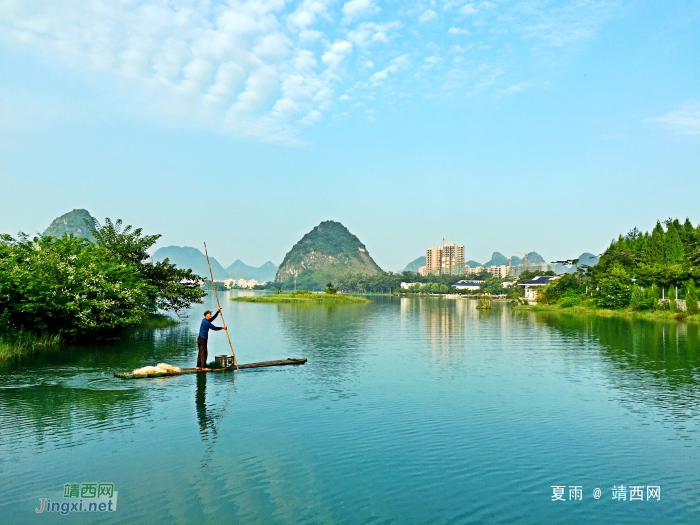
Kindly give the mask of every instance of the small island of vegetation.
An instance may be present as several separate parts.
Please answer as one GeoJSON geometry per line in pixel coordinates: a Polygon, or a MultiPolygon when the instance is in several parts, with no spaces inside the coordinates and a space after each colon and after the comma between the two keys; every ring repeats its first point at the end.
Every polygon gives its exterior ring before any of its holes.
{"type": "Polygon", "coordinates": [[[233,301],[243,302],[264,303],[304,303],[311,304],[315,303],[332,304],[365,304],[370,302],[367,298],[357,296],[338,294],[337,289],[333,287],[332,283],[327,283],[324,293],[317,293],[305,290],[301,290],[289,293],[283,293],[278,288],[278,293],[274,294],[251,296],[244,296],[232,298],[233,301]]]}

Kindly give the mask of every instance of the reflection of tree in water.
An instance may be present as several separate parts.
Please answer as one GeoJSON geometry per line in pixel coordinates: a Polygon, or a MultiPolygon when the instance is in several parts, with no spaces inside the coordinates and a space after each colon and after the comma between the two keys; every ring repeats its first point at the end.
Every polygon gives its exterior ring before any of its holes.
{"type": "Polygon", "coordinates": [[[560,315],[538,315],[535,319],[556,329],[567,337],[582,343],[593,338],[599,343],[601,353],[606,359],[603,363],[609,365],[604,367],[615,387],[624,392],[627,398],[636,403],[653,405],[662,408],[664,413],[684,421],[700,417],[700,329],[699,325],[676,322],[663,322],[615,317],[560,315]]]}
{"type": "MultiPolygon", "coordinates": [[[[133,424],[135,419],[148,415],[155,400],[160,394],[156,391],[145,390],[139,385],[111,377],[113,372],[131,370],[145,365],[186,359],[196,348],[191,331],[183,325],[162,329],[133,330],[124,333],[119,340],[94,342],[77,345],[65,345],[55,352],[41,353],[24,360],[3,363],[0,367],[0,430],[6,438],[5,444],[34,439],[40,444],[46,441],[57,440],[69,443],[73,441],[72,433],[77,430],[94,429],[96,435],[101,430],[133,424]]],[[[81,431],[81,441],[87,434],[81,431]]]]}
{"type": "Polygon", "coordinates": [[[196,337],[189,328],[183,325],[159,329],[145,329],[126,331],[119,339],[61,346],[59,351],[40,353],[24,360],[2,364],[0,371],[35,369],[39,371],[48,366],[60,366],[71,365],[84,368],[89,368],[129,370],[151,364],[187,357],[196,350],[196,337]]]}
{"type": "Polygon", "coordinates": [[[63,445],[74,443],[74,439],[84,440],[89,439],[91,429],[96,436],[105,429],[115,426],[133,425],[136,418],[143,417],[149,413],[152,404],[142,395],[141,389],[125,390],[103,390],[84,388],[72,388],[61,385],[38,385],[25,387],[0,389],[0,433],[3,437],[3,445],[11,450],[20,447],[24,448],[31,445],[41,446],[48,442],[59,442],[63,445]],[[81,430],[80,438],[74,438],[72,434],[76,430],[81,430]]]}

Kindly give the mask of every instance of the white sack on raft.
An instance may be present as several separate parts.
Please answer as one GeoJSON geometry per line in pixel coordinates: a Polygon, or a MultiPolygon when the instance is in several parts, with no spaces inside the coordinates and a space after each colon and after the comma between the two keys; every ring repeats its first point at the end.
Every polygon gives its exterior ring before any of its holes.
{"type": "Polygon", "coordinates": [[[164,363],[160,363],[156,366],[148,366],[134,370],[131,374],[140,374],[173,373],[181,373],[181,369],[172,365],[164,363]]]}

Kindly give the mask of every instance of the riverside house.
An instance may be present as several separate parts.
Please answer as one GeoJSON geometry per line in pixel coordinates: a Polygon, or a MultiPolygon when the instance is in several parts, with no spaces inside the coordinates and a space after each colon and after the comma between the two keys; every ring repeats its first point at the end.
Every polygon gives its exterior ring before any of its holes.
{"type": "Polygon", "coordinates": [[[528,304],[537,304],[537,293],[538,289],[545,286],[551,282],[551,281],[556,280],[559,276],[537,276],[532,279],[524,283],[520,283],[519,285],[524,287],[525,295],[525,299],[528,304]]]}

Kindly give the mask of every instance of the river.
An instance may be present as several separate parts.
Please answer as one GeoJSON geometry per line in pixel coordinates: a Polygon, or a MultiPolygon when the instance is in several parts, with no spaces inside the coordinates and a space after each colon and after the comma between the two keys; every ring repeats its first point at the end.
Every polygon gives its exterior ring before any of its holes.
{"type": "MultiPolygon", "coordinates": [[[[512,311],[506,302],[489,311],[477,311],[475,301],[462,299],[374,297],[372,304],[331,307],[238,303],[228,300],[237,292],[226,292],[220,297],[239,363],[294,357],[308,358],[307,365],[128,381],[113,378],[112,373],[163,362],[185,367],[196,363],[196,332],[203,310],[216,305],[212,296],[194,310],[187,323],[167,329],[136,330],[117,340],[74,346],[0,367],[0,523],[256,523],[267,524],[364,523],[696,523],[700,522],[700,335],[698,325],[512,311]],[[43,500],[78,503],[78,496],[64,498],[64,485],[86,486],[111,483],[119,498],[114,512],[37,512],[43,500]]],[[[223,331],[210,335],[210,359],[229,350],[223,331]]],[[[79,499],[86,508],[91,499],[89,489],[79,499]]]]}

